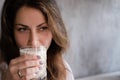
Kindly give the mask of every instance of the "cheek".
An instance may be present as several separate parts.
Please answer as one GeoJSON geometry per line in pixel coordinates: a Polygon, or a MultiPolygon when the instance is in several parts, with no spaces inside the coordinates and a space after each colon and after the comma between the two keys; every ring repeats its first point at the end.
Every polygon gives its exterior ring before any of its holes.
{"type": "Polygon", "coordinates": [[[27,37],[19,35],[20,34],[15,33],[14,37],[15,35],[15,40],[18,47],[22,47],[26,46],[27,38],[27,37]]]}
{"type": "Polygon", "coordinates": [[[44,44],[48,49],[51,44],[52,38],[52,36],[51,31],[48,35],[47,33],[45,37],[44,35],[44,39],[43,42],[44,40],[44,44]]]}

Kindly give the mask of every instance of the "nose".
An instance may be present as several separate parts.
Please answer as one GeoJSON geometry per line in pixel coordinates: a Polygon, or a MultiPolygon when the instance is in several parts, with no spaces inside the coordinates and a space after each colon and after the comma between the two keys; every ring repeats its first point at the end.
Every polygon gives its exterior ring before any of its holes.
{"type": "Polygon", "coordinates": [[[39,37],[37,33],[38,32],[32,31],[29,33],[28,41],[27,45],[30,47],[38,47],[39,45],[39,37]]]}

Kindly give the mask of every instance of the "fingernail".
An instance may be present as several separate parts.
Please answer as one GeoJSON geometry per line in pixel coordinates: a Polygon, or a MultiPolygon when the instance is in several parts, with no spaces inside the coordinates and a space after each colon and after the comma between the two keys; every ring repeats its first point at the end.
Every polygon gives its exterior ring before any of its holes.
{"type": "Polygon", "coordinates": [[[41,67],[39,67],[39,70],[41,70],[41,67]]]}
{"type": "Polygon", "coordinates": [[[40,59],[40,56],[37,56],[38,59],[40,59]]]}
{"type": "Polygon", "coordinates": [[[38,71],[36,72],[34,73],[37,74],[40,72],[38,71]]]}
{"type": "Polygon", "coordinates": [[[39,64],[42,65],[44,64],[40,61],[39,64]]]}

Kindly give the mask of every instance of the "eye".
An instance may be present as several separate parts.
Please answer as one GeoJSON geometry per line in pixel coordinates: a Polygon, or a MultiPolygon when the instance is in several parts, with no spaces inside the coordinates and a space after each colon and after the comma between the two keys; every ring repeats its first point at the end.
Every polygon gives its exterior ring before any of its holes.
{"type": "Polygon", "coordinates": [[[27,28],[18,28],[18,31],[22,32],[27,30],[27,28]]]}
{"type": "Polygon", "coordinates": [[[47,30],[49,28],[46,26],[42,26],[44,27],[40,27],[39,30],[42,31],[47,30]]]}

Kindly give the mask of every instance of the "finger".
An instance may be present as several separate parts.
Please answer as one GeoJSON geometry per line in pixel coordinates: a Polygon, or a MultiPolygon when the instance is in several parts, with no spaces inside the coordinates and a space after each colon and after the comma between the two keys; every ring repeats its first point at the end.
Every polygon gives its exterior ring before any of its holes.
{"type": "Polygon", "coordinates": [[[25,76],[21,77],[20,78],[18,74],[14,74],[13,76],[13,80],[25,80],[25,77],[24,79],[25,76]]]}
{"type": "MultiPolygon", "coordinates": [[[[10,73],[12,80],[22,80],[24,79],[20,78],[18,74],[16,73],[12,74],[10,73]]],[[[10,80],[11,80],[11,79],[10,78],[10,80]]]]}
{"type": "Polygon", "coordinates": [[[12,74],[12,76],[14,80],[19,80],[20,79],[20,80],[29,80],[32,79],[33,77],[35,77],[36,73],[39,71],[39,68],[38,67],[32,67],[32,68],[21,69],[21,70],[18,70],[16,71],[17,72],[12,74]],[[20,71],[20,74],[24,76],[22,77],[19,76],[19,71],[20,71]],[[32,74],[33,76],[31,76],[32,74]],[[29,77],[28,76],[29,76],[29,77]],[[30,77],[31,76],[31,77],[30,77]]]}
{"type": "Polygon", "coordinates": [[[18,73],[18,70],[20,70],[15,67],[17,66],[9,66],[9,70],[11,77],[12,75],[13,80],[23,80],[19,77],[18,73]]]}
{"type": "Polygon", "coordinates": [[[18,63],[16,67],[20,69],[28,68],[33,67],[39,67],[41,65],[39,60],[32,60],[34,61],[29,60],[31,61],[26,61],[19,63],[18,63]]]}
{"type": "Polygon", "coordinates": [[[32,75],[34,73],[35,75],[38,71],[39,73],[39,68],[37,67],[34,67],[30,68],[22,69],[21,71],[24,76],[32,75]]]}
{"type": "Polygon", "coordinates": [[[27,75],[25,79],[26,80],[37,80],[35,79],[37,75],[38,74],[32,73],[34,74],[27,75]]]}
{"type": "Polygon", "coordinates": [[[14,59],[12,59],[10,63],[12,64],[16,64],[16,63],[25,61],[26,60],[35,60],[39,58],[35,55],[23,55],[14,59]]]}
{"type": "Polygon", "coordinates": [[[10,72],[14,74],[15,72],[16,74],[17,70],[21,70],[26,68],[35,67],[40,67],[40,65],[41,65],[39,60],[35,60],[31,61],[32,60],[28,61],[25,61],[17,64],[11,65],[9,66],[10,72]]]}
{"type": "MultiPolygon", "coordinates": [[[[39,72],[39,68],[38,67],[34,67],[34,68],[27,68],[27,69],[24,69],[20,71],[22,72],[22,75],[25,75],[23,76],[23,79],[25,79],[25,80],[31,80],[32,79],[33,80],[33,78],[36,78],[37,75],[37,72],[39,72]]],[[[35,80],[36,80],[36,79],[35,80]]]]}

